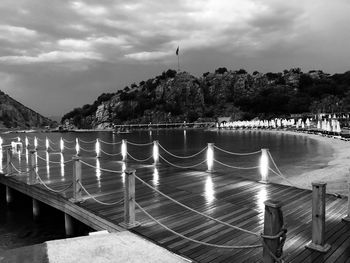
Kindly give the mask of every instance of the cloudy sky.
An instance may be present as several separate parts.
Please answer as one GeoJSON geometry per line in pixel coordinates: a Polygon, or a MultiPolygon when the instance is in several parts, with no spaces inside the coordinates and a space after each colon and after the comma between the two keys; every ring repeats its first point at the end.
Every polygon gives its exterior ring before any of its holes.
{"type": "Polygon", "coordinates": [[[27,106],[46,116],[60,116],[76,107],[93,102],[102,92],[114,92],[132,83],[151,78],[170,68],[177,69],[176,47],[180,46],[180,68],[197,76],[208,71],[212,72],[217,68],[223,66],[233,70],[244,68],[250,72],[257,70],[261,72],[276,72],[293,67],[299,67],[305,72],[311,69],[321,69],[329,73],[350,71],[350,15],[350,0],[303,0],[145,0],[141,1],[111,0],[96,1],[92,0],[71,1],[65,0],[0,0],[0,89],[27,106]]]}

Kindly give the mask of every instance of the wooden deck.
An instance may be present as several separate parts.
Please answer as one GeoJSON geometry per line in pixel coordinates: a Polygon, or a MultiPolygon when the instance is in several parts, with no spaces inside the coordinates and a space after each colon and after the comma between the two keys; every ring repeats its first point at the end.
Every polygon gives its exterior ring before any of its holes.
{"type": "MultiPolygon", "coordinates": [[[[262,232],[264,216],[264,201],[270,199],[282,201],[283,205],[282,209],[288,230],[284,253],[286,262],[350,262],[350,224],[340,221],[347,213],[347,198],[337,198],[331,194],[326,196],[326,242],[332,245],[331,251],[324,254],[305,249],[305,245],[311,240],[311,191],[280,185],[270,184],[266,185],[235,176],[231,173],[218,171],[211,174],[205,172],[172,168],[164,164],[159,165],[156,174],[152,165],[143,165],[129,162],[128,166],[136,169],[136,175],[178,201],[206,214],[236,226],[258,233],[262,232]]],[[[191,238],[215,244],[236,245],[249,245],[259,243],[256,237],[221,225],[184,209],[158,194],[136,180],[136,201],[150,214],[172,229],[191,238]]],[[[123,220],[123,204],[112,206],[101,205],[84,195],[84,203],[74,204],[68,200],[73,196],[71,188],[62,195],[48,191],[45,187],[39,184],[31,186],[27,184],[28,175],[19,175],[8,177],[1,175],[0,182],[71,215],[82,222],[97,230],[121,231],[124,229],[119,225],[123,220]]],[[[261,262],[262,249],[243,249],[235,250],[219,249],[197,244],[178,237],[159,226],[140,211],[136,211],[136,220],[142,224],[132,231],[172,251],[198,262],[261,262]]],[[[107,172],[98,172],[94,169],[83,165],[82,181],[85,188],[97,199],[104,202],[114,202],[123,198],[124,184],[123,175],[107,172]]],[[[62,189],[71,183],[72,173],[72,162],[66,165],[63,173],[60,165],[51,164],[50,170],[45,166],[45,162],[39,160],[39,174],[46,184],[55,189],[62,189]]],[[[101,158],[100,167],[121,171],[122,163],[111,158],[105,160],[101,158]]],[[[96,159],[92,157],[81,158],[92,165],[96,165],[96,159]]],[[[59,161],[59,155],[51,152],[50,157],[51,161],[59,161]]],[[[18,161],[14,164],[23,168],[28,164],[23,158],[20,165],[18,161]]],[[[65,160],[71,159],[72,155],[67,155],[65,160]]],[[[45,157],[43,150],[39,155],[45,157]]]]}

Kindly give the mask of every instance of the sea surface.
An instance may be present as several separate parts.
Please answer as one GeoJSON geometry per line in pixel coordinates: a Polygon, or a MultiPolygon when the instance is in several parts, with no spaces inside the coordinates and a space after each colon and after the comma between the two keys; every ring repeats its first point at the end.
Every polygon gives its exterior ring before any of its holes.
{"type": "MultiPolygon", "coordinates": [[[[260,176],[256,169],[233,169],[232,167],[244,168],[258,166],[260,153],[242,156],[227,153],[247,154],[256,152],[263,148],[268,148],[279,169],[286,177],[297,175],[327,166],[333,155],[333,150],[328,146],[305,136],[260,131],[256,130],[247,131],[241,130],[223,130],[215,131],[191,129],[184,130],[180,129],[165,129],[161,130],[146,130],[134,131],[128,134],[114,134],[110,132],[38,133],[13,133],[0,135],[4,141],[3,145],[9,144],[13,141],[17,141],[19,136],[24,144],[26,136],[32,146],[34,142],[34,136],[38,138],[39,149],[45,148],[45,142],[48,137],[51,150],[60,151],[60,138],[64,139],[66,148],[65,154],[72,156],[75,152],[75,140],[79,137],[82,156],[95,157],[95,140],[99,138],[102,151],[109,153],[119,153],[121,145],[116,143],[124,139],[133,144],[128,144],[128,151],[135,159],[146,159],[152,155],[152,145],[146,144],[157,140],[162,147],[174,155],[183,156],[194,155],[203,149],[210,143],[215,144],[214,157],[218,162],[214,163],[214,170],[220,172],[229,172],[236,176],[240,176],[253,180],[259,180],[260,176]],[[220,165],[219,162],[227,165],[220,165]]],[[[40,219],[33,220],[31,199],[17,193],[14,202],[10,205],[5,204],[5,186],[0,186],[0,251],[23,246],[36,244],[50,240],[65,238],[64,225],[64,214],[52,208],[45,206],[40,219]]],[[[189,166],[197,164],[205,160],[206,151],[189,159],[178,159],[170,155],[160,148],[160,152],[163,158],[176,165],[183,166],[189,166]]],[[[121,156],[109,156],[102,153],[102,158],[113,158],[121,160],[121,156]]],[[[81,226],[80,234],[85,234],[90,230],[81,226]]],[[[206,162],[195,169],[206,170],[206,162]]],[[[160,158],[161,163],[165,162],[160,158]]]]}

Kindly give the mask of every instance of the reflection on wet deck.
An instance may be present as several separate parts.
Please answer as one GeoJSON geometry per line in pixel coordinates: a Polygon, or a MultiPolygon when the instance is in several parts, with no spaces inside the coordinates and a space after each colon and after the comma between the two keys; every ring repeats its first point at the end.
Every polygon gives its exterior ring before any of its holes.
{"type": "MultiPolygon", "coordinates": [[[[102,202],[113,202],[122,198],[124,194],[125,174],[116,174],[103,169],[125,171],[126,166],[135,168],[137,175],[149,184],[178,201],[196,210],[233,225],[258,233],[262,232],[264,216],[264,201],[268,199],[283,201],[283,211],[288,230],[287,240],[283,250],[287,261],[300,262],[346,262],[350,257],[350,226],[340,221],[346,214],[346,199],[340,199],[328,194],[326,201],[326,234],[327,242],[333,246],[328,253],[322,254],[305,249],[304,245],[311,240],[311,191],[280,185],[262,184],[234,176],[228,172],[221,171],[210,173],[191,170],[182,170],[161,164],[157,166],[136,164],[129,160],[127,165],[116,158],[104,159],[91,156],[81,158],[92,167],[82,165],[82,183],[92,196],[102,202]]],[[[254,244],[258,242],[256,237],[231,229],[200,216],[177,205],[140,183],[136,180],[136,200],[150,214],[172,229],[190,238],[221,245],[239,245],[254,244]]],[[[199,262],[257,262],[261,260],[262,252],[261,248],[245,250],[229,250],[213,248],[191,242],[174,235],[150,220],[143,212],[136,210],[136,220],[142,224],[131,230],[175,252],[199,262]]],[[[37,164],[37,172],[45,183],[54,189],[62,189],[71,183],[73,166],[72,162],[67,162],[72,159],[72,154],[48,153],[40,150],[35,157],[37,164]]],[[[112,206],[102,206],[84,194],[84,201],[79,206],[115,224],[123,223],[124,209],[123,204],[112,206]]],[[[10,180],[27,182],[27,175],[30,159],[26,150],[24,156],[14,156],[14,164],[21,173],[9,179],[1,176],[1,183],[10,180]]],[[[67,199],[73,197],[71,188],[61,195],[67,199]]],[[[38,185],[33,188],[44,188],[38,185]]],[[[0,169],[4,168],[2,161],[0,169]]]]}

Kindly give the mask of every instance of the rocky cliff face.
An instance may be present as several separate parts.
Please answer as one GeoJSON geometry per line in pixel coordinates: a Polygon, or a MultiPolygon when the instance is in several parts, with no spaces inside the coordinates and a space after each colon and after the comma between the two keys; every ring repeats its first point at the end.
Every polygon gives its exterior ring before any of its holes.
{"type": "Polygon", "coordinates": [[[198,78],[186,72],[175,73],[177,71],[170,70],[155,78],[132,85],[109,96],[106,100],[100,101],[93,111],[81,109],[67,114],[69,121],[79,127],[83,124],[92,128],[102,128],[111,127],[115,124],[130,123],[151,123],[214,120],[219,116],[229,116],[233,119],[244,119],[265,116],[285,116],[291,113],[304,112],[308,111],[313,100],[320,100],[330,95],[342,98],[348,90],[350,99],[350,86],[348,82],[348,73],[338,74],[334,78],[320,71],[311,71],[305,74],[298,68],[283,71],[283,73],[268,73],[264,74],[257,72],[250,74],[243,69],[236,71],[229,71],[225,68],[220,68],[213,73],[206,73],[198,78]],[[338,94],[329,94],[338,84],[345,88],[337,90],[338,94]]]}
{"type": "Polygon", "coordinates": [[[26,129],[36,127],[43,127],[48,125],[53,122],[48,119],[44,117],[32,110],[13,99],[11,97],[0,91],[0,128],[17,128],[26,129]]]}

